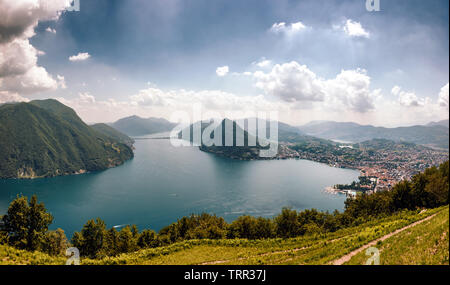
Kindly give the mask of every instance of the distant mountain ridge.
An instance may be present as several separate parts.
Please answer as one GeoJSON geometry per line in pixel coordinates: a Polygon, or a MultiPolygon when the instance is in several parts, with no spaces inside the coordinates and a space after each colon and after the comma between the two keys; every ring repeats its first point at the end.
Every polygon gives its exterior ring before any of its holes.
{"type": "Polygon", "coordinates": [[[354,142],[360,142],[375,139],[386,139],[399,142],[402,141],[445,149],[449,149],[449,135],[448,120],[444,120],[439,122],[426,125],[419,125],[407,127],[388,128],[382,127],[376,127],[369,125],[360,125],[356,123],[348,122],[320,121],[314,121],[299,127],[300,130],[309,135],[321,138],[333,140],[338,140],[354,142]]]}
{"type": "Polygon", "coordinates": [[[113,123],[108,124],[115,129],[129,136],[138,136],[171,131],[176,125],[176,124],[162,118],[143,118],[134,115],[120,119],[113,123]]]}
{"type": "Polygon", "coordinates": [[[443,120],[435,122],[431,122],[426,125],[427,126],[443,126],[449,128],[449,119],[445,120],[443,120]]]}
{"type": "Polygon", "coordinates": [[[119,141],[107,134],[85,124],[72,109],[55,100],[50,99],[21,103],[5,104],[0,106],[0,178],[29,178],[48,177],[61,175],[76,174],[92,171],[102,170],[119,165],[134,156],[131,147],[119,141]]]}

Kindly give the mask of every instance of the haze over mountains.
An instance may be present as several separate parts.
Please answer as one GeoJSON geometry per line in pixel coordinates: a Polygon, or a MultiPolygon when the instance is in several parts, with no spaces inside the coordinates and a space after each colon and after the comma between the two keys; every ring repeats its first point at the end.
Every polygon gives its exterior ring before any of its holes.
{"type": "Polygon", "coordinates": [[[176,124],[162,118],[143,118],[136,116],[131,116],[120,119],[114,123],[108,124],[115,129],[127,135],[132,136],[138,136],[151,134],[171,131],[176,125],[176,124]]]}
{"type": "MultiPolygon", "coordinates": [[[[362,125],[351,122],[317,121],[313,121],[305,125],[298,127],[279,122],[278,126],[279,134],[278,132],[279,141],[286,142],[295,142],[307,140],[311,140],[313,137],[323,139],[355,143],[376,139],[386,139],[398,142],[409,142],[436,148],[449,149],[449,119],[436,122],[432,122],[426,125],[420,125],[405,127],[390,128],[367,125],[362,125]]],[[[135,136],[165,132],[169,132],[177,125],[162,118],[141,118],[137,116],[133,116],[121,119],[114,123],[110,124],[114,128],[130,136],[135,136]]],[[[270,133],[268,122],[266,125],[266,134],[270,133]]],[[[242,128],[242,121],[238,121],[242,128]]]]}
{"type": "Polygon", "coordinates": [[[4,104],[0,106],[0,178],[32,178],[84,173],[84,172],[102,170],[119,165],[133,157],[132,147],[123,142],[131,139],[125,139],[124,135],[100,126],[91,127],[84,123],[72,109],[55,100],[50,99],[24,103],[4,104]],[[111,135],[113,131],[115,136],[121,136],[120,140],[111,135]]]}
{"type": "Polygon", "coordinates": [[[448,149],[449,145],[449,136],[448,119],[443,121],[431,123],[427,125],[419,125],[407,127],[388,128],[382,127],[376,127],[369,125],[360,125],[356,123],[346,122],[322,121],[314,121],[299,127],[300,130],[309,135],[327,139],[354,142],[360,142],[375,139],[386,139],[396,141],[403,141],[440,148],[448,149]]]}

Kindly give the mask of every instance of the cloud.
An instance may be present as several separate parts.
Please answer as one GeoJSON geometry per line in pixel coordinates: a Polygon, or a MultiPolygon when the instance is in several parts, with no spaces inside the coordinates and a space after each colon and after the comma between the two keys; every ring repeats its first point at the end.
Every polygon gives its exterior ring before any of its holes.
{"type": "Polygon", "coordinates": [[[56,34],[56,30],[49,27],[46,29],[46,31],[51,33],[56,34]]]}
{"type": "Polygon", "coordinates": [[[249,109],[274,110],[280,106],[276,103],[270,102],[261,95],[257,96],[240,96],[230,93],[218,90],[208,90],[196,91],[180,89],[182,90],[171,90],[165,91],[155,87],[140,90],[139,93],[130,97],[130,104],[135,106],[156,107],[167,107],[173,110],[187,110],[191,109],[193,104],[199,103],[209,110],[242,110],[249,109]]]}
{"type": "Polygon", "coordinates": [[[294,102],[297,106],[312,107],[311,102],[324,102],[325,105],[336,108],[350,108],[358,112],[366,112],[374,108],[373,100],[379,93],[379,91],[370,91],[370,78],[363,69],[349,70],[343,70],[334,79],[326,80],[319,77],[305,65],[292,61],[292,62],[281,64],[276,64],[269,73],[258,71],[253,74],[256,81],[255,86],[263,90],[266,94],[278,97],[287,102],[294,102]]]}
{"type": "Polygon", "coordinates": [[[227,75],[229,71],[229,67],[227,66],[221,66],[223,67],[218,67],[216,70],[216,72],[217,76],[222,77],[227,75]]]}
{"type": "Polygon", "coordinates": [[[354,21],[350,19],[347,19],[344,25],[341,27],[342,29],[348,36],[353,37],[359,37],[370,38],[370,33],[363,28],[361,24],[361,23],[354,21]]]}
{"type": "Polygon", "coordinates": [[[38,51],[31,45],[27,39],[16,39],[8,43],[0,44],[0,78],[4,78],[10,76],[21,75],[25,73],[33,67],[37,65],[37,59],[38,51]]]}
{"type": "Polygon", "coordinates": [[[402,88],[398,86],[394,86],[391,91],[392,94],[398,97],[398,101],[400,105],[407,107],[417,107],[424,106],[427,102],[427,101],[431,99],[425,98],[420,98],[413,92],[409,92],[402,90],[402,88]]]}
{"type": "Polygon", "coordinates": [[[37,25],[39,21],[46,21],[57,20],[62,11],[66,8],[70,6],[71,0],[2,0],[0,3],[0,43],[8,43],[18,38],[31,38],[34,34],[34,29],[37,25]]]}
{"type": "Polygon", "coordinates": [[[74,62],[79,61],[83,61],[88,59],[89,57],[90,59],[90,54],[86,52],[82,53],[78,53],[77,55],[70,56],[69,59],[70,61],[74,62]]]}
{"type": "Polygon", "coordinates": [[[23,74],[15,76],[9,76],[3,79],[0,86],[0,91],[9,91],[18,93],[22,95],[27,94],[31,94],[45,91],[50,90],[54,90],[58,88],[58,83],[47,72],[44,67],[34,66],[23,74]]]}
{"type": "Polygon", "coordinates": [[[57,76],[57,84],[61,89],[65,89],[67,88],[64,76],[58,75],[57,76]]]}
{"type": "Polygon", "coordinates": [[[300,21],[293,23],[287,25],[285,22],[274,23],[269,30],[269,31],[277,34],[279,33],[283,33],[289,35],[299,32],[306,29],[307,27],[300,21]]]}
{"type": "Polygon", "coordinates": [[[268,67],[272,65],[272,61],[267,59],[263,57],[260,61],[256,62],[253,62],[253,64],[261,68],[263,68],[268,67]]]}
{"type": "Polygon", "coordinates": [[[381,90],[370,90],[370,78],[367,74],[366,70],[362,69],[358,69],[354,70],[343,70],[337,75],[335,79],[328,80],[323,82],[327,103],[343,110],[350,109],[360,113],[364,113],[375,108],[374,101],[380,94],[381,90]]]}
{"type": "Polygon", "coordinates": [[[235,94],[218,90],[205,90],[197,91],[181,89],[177,90],[165,90],[152,86],[141,90],[136,94],[130,96],[123,100],[117,100],[112,98],[100,100],[93,95],[87,92],[83,93],[79,93],[77,97],[70,99],[60,97],[56,99],[62,103],[75,109],[78,114],[85,120],[91,122],[110,122],[126,116],[135,115],[146,117],[164,117],[168,120],[174,111],[181,111],[192,112],[194,104],[200,104],[204,112],[208,111],[217,112],[224,115],[231,114],[230,117],[239,113],[265,111],[269,112],[278,110],[282,113],[287,113],[288,107],[286,103],[270,101],[266,99],[263,95],[251,96],[239,96],[235,94]]]}
{"type": "Polygon", "coordinates": [[[280,98],[287,102],[302,101],[323,101],[324,95],[322,88],[321,80],[311,71],[305,65],[301,65],[294,61],[283,64],[276,64],[268,74],[261,71],[257,71],[253,74],[256,81],[255,87],[263,90],[267,94],[272,95],[280,98]]]}
{"type": "Polygon", "coordinates": [[[28,99],[23,97],[16,93],[12,93],[8,91],[0,91],[0,104],[11,102],[27,102],[30,100],[28,99]]]}
{"type": "Polygon", "coordinates": [[[0,0],[0,90],[4,96],[9,93],[9,98],[14,98],[13,94],[23,95],[57,88],[57,82],[47,72],[45,68],[37,66],[37,56],[45,53],[36,49],[30,44],[29,39],[35,34],[34,30],[39,21],[46,21],[57,20],[62,10],[71,5],[69,0],[23,0],[19,1],[15,0],[0,0]]]}
{"type": "Polygon", "coordinates": [[[441,88],[438,99],[438,102],[440,106],[445,107],[448,109],[449,107],[449,83],[446,84],[446,85],[441,88]]]}

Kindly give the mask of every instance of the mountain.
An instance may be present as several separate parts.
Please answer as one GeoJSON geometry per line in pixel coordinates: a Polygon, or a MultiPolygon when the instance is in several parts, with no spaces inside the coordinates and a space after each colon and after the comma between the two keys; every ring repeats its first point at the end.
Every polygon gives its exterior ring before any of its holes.
{"type": "Polygon", "coordinates": [[[26,103],[5,104],[0,106],[0,166],[0,178],[32,178],[84,173],[84,172],[102,170],[119,165],[134,156],[131,147],[104,133],[98,131],[84,123],[72,109],[55,100],[45,100],[33,101],[26,103]]]}
{"type": "Polygon", "coordinates": [[[442,123],[431,125],[419,125],[408,127],[387,128],[383,127],[376,127],[369,125],[360,125],[355,123],[345,122],[321,121],[315,121],[299,127],[300,130],[309,135],[321,138],[353,142],[360,142],[378,138],[383,139],[387,139],[395,141],[403,141],[440,148],[449,149],[449,131],[448,127],[443,126],[442,123]]]}
{"type": "Polygon", "coordinates": [[[428,126],[443,126],[449,128],[449,119],[445,120],[443,120],[436,122],[431,122],[426,125],[428,126]]]}
{"type": "MultiPolygon", "coordinates": [[[[274,137],[270,135],[270,121],[265,121],[261,119],[257,120],[256,129],[250,131],[248,125],[252,118],[243,120],[233,121],[226,119],[222,120],[221,124],[215,128],[213,133],[211,135],[211,139],[213,139],[215,133],[222,132],[222,146],[206,146],[202,143],[200,150],[217,154],[217,155],[224,156],[236,159],[265,159],[259,155],[261,150],[269,149],[269,146],[263,147],[261,145],[266,145],[274,137]],[[238,133],[244,134],[244,146],[237,146],[236,139],[236,134],[238,133]],[[265,126],[266,132],[265,138],[256,138],[262,126],[265,126]],[[232,145],[228,146],[225,146],[225,137],[229,138],[233,138],[232,145]],[[227,123],[234,126],[232,132],[224,127],[227,123]],[[257,142],[255,146],[248,146],[248,140],[257,142]]],[[[278,142],[282,143],[307,144],[332,146],[337,143],[324,139],[317,138],[304,134],[297,128],[281,122],[278,122],[278,142]]],[[[201,134],[209,126],[213,123],[209,121],[201,121],[201,134]]],[[[192,143],[193,137],[193,125],[190,125],[190,137],[189,139],[192,143]]],[[[181,136],[182,132],[179,133],[179,138],[183,138],[181,136]]],[[[271,154],[267,157],[273,157],[271,154]]],[[[187,131],[187,128],[182,131],[187,131]]]]}
{"type": "Polygon", "coordinates": [[[103,134],[121,143],[123,143],[129,146],[131,146],[134,144],[134,140],[126,135],[118,131],[112,127],[106,124],[102,123],[98,123],[90,126],[92,128],[98,132],[103,134]]]}
{"type": "MultiPolygon", "coordinates": [[[[237,159],[242,159],[246,160],[255,159],[259,157],[260,150],[263,149],[259,144],[254,136],[249,133],[234,121],[227,119],[223,119],[212,131],[210,135],[211,140],[214,140],[216,134],[221,134],[220,142],[221,146],[214,145],[210,146],[205,145],[205,140],[199,147],[199,149],[205,152],[213,153],[217,155],[237,159]],[[237,134],[243,134],[242,138],[243,140],[243,146],[237,143],[237,134]],[[257,143],[253,146],[249,146],[249,140],[257,143]],[[228,125],[232,126],[232,130],[226,127],[228,125]]],[[[192,142],[193,140],[193,132],[194,124],[191,124],[190,126],[182,130],[177,136],[181,139],[183,137],[183,133],[190,132],[190,138],[184,138],[192,142]]],[[[211,121],[202,121],[195,124],[201,124],[201,135],[213,122],[211,121]]]]}
{"type": "Polygon", "coordinates": [[[110,124],[113,128],[129,136],[138,136],[171,131],[176,125],[176,124],[168,121],[162,118],[143,118],[136,116],[129,116],[131,117],[122,118],[115,122],[110,124]]]}

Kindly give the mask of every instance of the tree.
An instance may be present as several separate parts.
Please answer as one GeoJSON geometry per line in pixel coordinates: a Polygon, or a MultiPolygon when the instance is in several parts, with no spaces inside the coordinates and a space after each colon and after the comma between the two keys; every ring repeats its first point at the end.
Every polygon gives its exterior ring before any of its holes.
{"type": "Polygon", "coordinates": [[[118,248],[119,240],[119,234],[117,230],[113,227],[107,231],[103,246],[104,251],[105,255],[112,256],[119,254],[118,248]]]}
{"type": "Polygon", "coordinates": [[[283,208],[281,214],[276,217],[275,220],[277,227],[277,236],[285,238],[295,237],[299,235],[299,223],[297,217],[297,212],[288,208],[283,208]]]}
{"type": "Polygon", "coordinates": [[[47,232],[44,237],[44,241],[42,245],[42,250],[50,255],[56,256],[59,255],[65,255],[65,252],[68,247],[68,241],[64,232],[62,229],[58,228],[57,230],[47,232]]]}
{"type": "Polygon", "coordinates": [[[38,250],[43,241],[44,237],[49,225],[52,223],[53,219],[52,215],[47,212],[43,203],[38,203],[37,198],[34,194],[28,204],[28,198],[24,196],[18,197],[10,204],[6,215],[3,217],[4,227],[9,236],[9,242],[11,245],[29,250],[38,250]]]}
{"type": "Polygon", "coordinates": [[[265,218],[261,217],[258,217],[256,221],[255,232],[255,238],[260,239],[271,238],[275,236],[275,232],[276,232],[275,226],[272,220],[270,219],[265,218]]]}
{"type": "Polygon", "coordinates": [[[48,226],[52,223],[53,219],[52,215],[46,211],[45,207],[43,203],[38,203],[36,195],[33,195],[30,201],[28,212],[28,227],[27,244],[27,248],[31,250],[37,250],[42,242],[48,229],[48,226]]]}
{"type": "Polygon", "coordinates": [[[95,220],[89,220],[83,227],[80,233],[76,232],[73,236],[72,241],[73,245],[79,249],[80,255],[85,256],[92,258],[96,258],[99,253],[103,250],[104,242],[106,234],[106,226],[103,220],[98,218],[95,220]]]}
{"type": "MultiPolygon", "coordinates": [[[[118,252],[123,253],[131,252],[137,250],[137,240],[134,235],[131,227],[130,226],[126,226],[119,232],[118,241],[118,252]]],[[[137,228],[136,231],[137,233],[137,228]]]]}
{"type": "Polygon", "coordinates": [[[141,248],[154,248],[159,246],[160,244],[157,235],[154,231],[150,230],[144,230],[139,236],[137,245],[141,248]]]}

